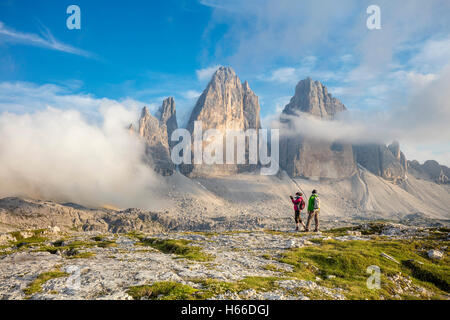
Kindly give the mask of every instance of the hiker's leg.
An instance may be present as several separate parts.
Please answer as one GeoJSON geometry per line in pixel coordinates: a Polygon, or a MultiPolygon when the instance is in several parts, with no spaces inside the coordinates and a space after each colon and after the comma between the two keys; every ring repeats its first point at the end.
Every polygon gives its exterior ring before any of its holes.
{"type": "Polygon", "coordinates": [[[308,217],[306,225],[306,231],[309,231],[309,229],[311,222],[312,214],[313,214],[312,212],[308,212],[308,217]]]}
{"type": "Polygon", "coordinates": [[[315,231],[319,231],[319,211],[315,211],[314,217],[315,221],[315,231]]]}
{"type": "Polygon", "coordinates": [[[299,216],[299,221],[303,228],[306,229],[306,227],[304,223],[301,218],[301,213],[299,216]]]}

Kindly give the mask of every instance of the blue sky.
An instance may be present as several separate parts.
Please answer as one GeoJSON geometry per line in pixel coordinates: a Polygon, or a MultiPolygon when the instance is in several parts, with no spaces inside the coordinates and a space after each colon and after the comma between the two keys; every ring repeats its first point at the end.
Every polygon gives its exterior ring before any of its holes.
{"type": "Polygon", "coordinates": [[[408,157],[423,161],[432,157],[450,166],[450,146],[449,139],[450,104],[444,92],[450,88],[448,73],[450,58],[450,2],[443,0],[410,0],[407,7],[403,1],[375,1],[347,0],[340,1],[252,0],[245,1],[231,0],[108,1],[104,0],[51,1],[0,0],[0,112],[29,113],[47,107],[78,109],[90,117],[96,118],[98,101],[105,98],[136,106],[147,104],[154,110],[166,96],[175,96],[180,122],[183,123],[216,67],[222,65],[233,66],[242,81],[247,80],[260,99],[262,116],[267,126],[272,116],[277,115],[293,94],[296,82],[309,76],[326,84],[332,94],[340,99],[359,119],[380,121],[379,131],[360,133],[385,139],[399,139],[408,157]],[[66,26],[66,8],[73,3],[81,8],[81,30],[69,30],[66,26]],[[372,4],[380,5],[382,30],[370,30],[366,27],[367,7],[372,4]],[[442,88],[436,95],[435,88],[442,88]]]}

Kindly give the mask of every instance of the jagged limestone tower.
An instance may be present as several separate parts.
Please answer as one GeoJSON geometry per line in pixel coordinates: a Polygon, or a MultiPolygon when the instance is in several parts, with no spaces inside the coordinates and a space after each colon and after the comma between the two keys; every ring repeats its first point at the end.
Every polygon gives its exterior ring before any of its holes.
{"type": "Polygon", "coordinates": [[[171,135],[178,127],[177,119],[176,114],[176,110],[175,101],[173,97],[167,97],[163,102],[156,115],[159,119],[160,123],[160,126],[166,126],[167,131],[168,143],[171,149],[175,143],[171,141],[171,135]]]}
{"type": "MultiPolygon", "coordinates": [[[[257,131],[261,128],[260,119],[260,107],[258,98],[250,88],[247,82],[242,83],[232,68],[228,67],[220,67],[214,74],[211,80],[199,98],[192,112],[187,128],[193,137],[194,131],[194,125],[195,121],[201,121],[203,133],[209,129],[216,129],[225,135],[228,130],[239,130],[244,131],[248,129],[254,129],[257,131]]],[[[224,164],[220,165],[194,164],[180,166],[181,172],[189,176],[200,176],[223,175],[235,174],[241,171],[250,170],[254,167],[247,165],[224,164]]],[[[224,152],[224,163],[225,161],[226,147],[226,142],[223,140],[224,152]]],[[[246,143],[246,157],[248,154],[248,146],[246,143]]],[[[209,144],[205,142],[203,148],[209,144]]]]}
{"type": "MultiPolygon", "coordinates": [[[[157,172],[165,176],[172,175],[175,169],[175,166],[171,160],[170,150],[173,144],[170,141],[170,137],[173,131],[178,128],[175,104],[173,97],[169,97],[163,101],[162,105],[158,111],[156,117],[151,115],[148,108],[144,107],[142,110],[137,131],[138,135],[146,142],[146,160],[151,167],[157,172]]],[[[131,124],[128,129],[130,133],[136,133],[136,128],[131,124]]]]}

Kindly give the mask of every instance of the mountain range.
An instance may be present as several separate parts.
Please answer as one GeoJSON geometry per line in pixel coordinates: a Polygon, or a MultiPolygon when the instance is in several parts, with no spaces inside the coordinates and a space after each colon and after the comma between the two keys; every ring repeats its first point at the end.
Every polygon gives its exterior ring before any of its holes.
{"type": "MultiPolygon", "coordinates": [[[[405,182],[409,175],[441,184],[450,184],[450,169],[432,160],[421,164],[416,160],[409,161],[400,149],[400,145],[396,140],[389,145],[372,143],[362,144],[351,144],[347,142],[321,140],[313,137],[295,134],[295,126],[301,123],[302,115],[307,114],[325,120],[334,120],[338,114],[349,112],[343,103],[331,95],[321,82],[308,78],[298,82],[293,96],[280,115],[280,120],[283,125],[280,135],[280,168],[293,178],[322,179],[338,179],[347,178],[357,174],[357,167],[361,166],[377,176],[397,184],[405,182]]],[[[202,121],[203,130],[216,129],[224,133],[229,130],[261,129],[259,100],[246,81],[243,84],[231,67],[220,67],[214,74],[211,80],[199,98],[190,116],[187,129],[192,135],[195,121],[202,121]]],[[[170,159],[170,149],[173,145],[169,138],[174,130],[178,128],[176,116],[175,100],[170,97],[165,100],[155,116],[149,113],[148,108],[144,107],[136,130],[130,125],[130,129],[137,132],[147,143],[148,160],[155,170],[165,175],[173,174],[175,168],[170,159]]],[[[233,165],[198,165],[194,164],[181,166],[181,172],[189,177],[200,176],[232,175],[244,171],[253,171],[256,167],[233,165]]]]}
{"type": "MultiPolygon", "coordinates": [[[[151,204],[151,211],[146,208],[129,209],[115,207],[111,204],[99,209],[85,208],[83,203],[76,204],[54,203],[48,200],[9,198],[0,201],[0,232],[26,228],[45,228],[49,225],[56,225],[63,230],[79,229],[97,231],[164,230],[185,230],[276,229],[293,227],[293,210],[289,196],[301,191],[308,197],[313,189],[318,190],[321,200],[321,220],[324,227],[343,226],[361,221],[381,219],[416,225],[450,225],[450,169],[432,160],[422,163],[407,159],[398,142],[393,142],[389,145],[377,144],[354,144],[344,141],[328,141],[297,133],[298,125],[309,119],[332,121],[350,112],[339,100],[331,95],[322,83],[308,78],[298,82],[292,98],[279,115],[280,131],[279,169],[276,175],[260,175],[261,164],[214,165],[196,164],[175,166],[171,160],[171,149],[175,144],[169,138],[178,127],[175,100],[171,97],[165,99],[153,116],[147,107],[143,108],[136,125],[130,125],[127,131],[145,143],[145,163],[158,173],[156,195],[149,192],[148,199],[151,204]]],[[[228,130],[262,130],[259,100],[247,82],[242,83],[232,68],[222,67],[217,70],[196,104],[189,119],[186,130],[193,134],[195,121],[202,121],[202,129],[215,129],[222,133],[228,130]]],[[[245,156],[248,157],[249,147],[248,141],[245,145],[245,156]]]]}

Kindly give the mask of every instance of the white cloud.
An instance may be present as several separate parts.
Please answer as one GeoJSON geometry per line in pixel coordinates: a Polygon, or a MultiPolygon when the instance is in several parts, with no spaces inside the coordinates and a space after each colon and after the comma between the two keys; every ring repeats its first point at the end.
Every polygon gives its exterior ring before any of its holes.
{"type": "Polygon", "coordinates": [[[450,63],[450,37],[446,38],[438,39],[431,39],[425,42],[425,43],[417,55],[416,55],[411,59],[410,64],[422,72],[427,73],[434,73],[439,71],[442,66],[450,63]]]}
{"type": "MultiPolygon", "coordinates": [[[[360,5],[358,1],[339,1],[325,0],[317,2],[311,1],[281,0],[240,1],[232,0],[204,0],[200,2],[214,9],[209,27],[204,31],[207,38],[216,28],[227,24],[227,31],[221,39],[210,48],[212,56],[226,59],[227,63],[236,66],[260,66],[277,61],[281,58],[290,62],[297,61],[299,57],[307,56],[321,45],[336,47],[336,42],[332,43],[329,38],[331,34],[335,38],[338,29],[340,34],[350,18],[352,22],[359,16],[354,9],[360,5]]],[[[364,12],[365,8],[360,11],[364,12]]]]}
{"type": "Polygon", "coordinates": [[[193,90],[188,90],[184,92],[183,91],[182,95],[184,98],[189,99],[197,99],[201,94],[200,92],[193,90]]]}
{"type": "Polygon", "coordinates": [[[157,193],[164,181],[142,162],[146,151],[143,142],[136,136],[131,135],[126,129],[129,124],[136,121],[139,115],[140,103],[130,100],[119,102],[107,99],[97,99],[89,95],[76,95],[66,93],[64,89],[53,85],[37,86],[20,83],[13,84],[4,83],[0,84],[0,98],[8,87],[15,92],[9,96],[9,102],[0,101],[0,110],[13,105],[20,107],[22,113],[0,112],[0,197],[11,196],[24,196],[79,203],[88,206],[99,206],[107,204],[119,207],[134,207],[153,208],[158,205],[157,193]],[[92,112],[97,112],[98,121],[92,119],[92,112]],[[51,101],[51,107],[35,107],[48,105],[51,101]]]}
{"type": "Polygon", "coordinates": [[[215,73],[215,71],[221,67],[220,65],[216,65],[214,66],[198,70],[196,70],[196,74],[199,81],[209,81],[214,73],[215,73]]]}
{"type": "Polygon", "coordinates": [[[42,35],[36,35],[38,34],[20,32],[6,26],[0,20],[0,42],[5,42],[20,43],[28,45],[35,46],[82,56],[89,58],[95,58],[95,55],[89,52],[72,46],[61,42],[55,39],[51,32],[47,28],[43,27],[44,31],[42,35]]]}
{"type": "Polygon", "coordinates": [[[297,73],[295,68],[287,67],[286,68],[282,68],[274,70],[272,74],[268,80],[271,81],[283,83],[290,83],[298,81],[297,73]]]}
{"type": "Polygon", "coordinates": [[[434,160],[443,165],[450,167],[450,150],[448,145],[446,146],[430,144],[431,145],[422,145],[418,146],[417,144],[411,144],[407,143],[400,146],[405,155],[411,160],[411,159],[419,161],[421,164],[428,160],[434,160]],[[437,152],[435,151],[440,149],[445,151],[441,151],[437,152]]]}

